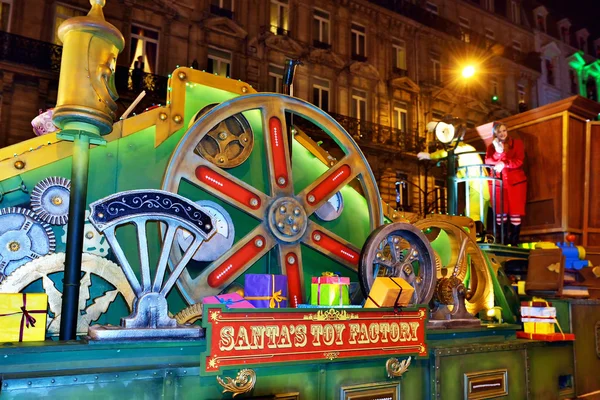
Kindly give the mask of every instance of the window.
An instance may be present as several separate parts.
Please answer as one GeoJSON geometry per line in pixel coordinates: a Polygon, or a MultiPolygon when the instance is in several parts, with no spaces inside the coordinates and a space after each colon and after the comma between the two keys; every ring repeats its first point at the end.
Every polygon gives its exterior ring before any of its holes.
{"type": "Polygon", "coordinates": [[[439,10],[437,5],[433,3],[429,2],[427,2],[426,5],[426,10],[435,15],[437,15],[439,14],[439,10]]]}
{"type": "Polygon", "coordinates": [[[393,49],[393,58],[394,62],[393,67],[400,70],[407,70],[406,55],[406,51],[405,42],[398,40],[394,40],[392,45],[393,49]]]}
{"type": "Polygon", "coordinates": [[[354,89],[352,90],[351,113],[351,117],[358,119],[365,120],[367,119],[367,96],[366,92],[354,89]]]}
{"type": "Polygon", "coordinates": [[[329,13],[318,9],[314,9],[313,30],[313,40],[322,44],[330,44],[330,18],[329,13]]]}
{"type": "Polygon", "coordinates": [[[578,79],[577,74],[574,69],[569,69],[569,73],[570,89],[571,93],[576,94],[578,93],[578,79]]]}
{"type": "Polygon", "coordinates": [[[140,56],[144,65],[143,72],[156,74],[157,70],[159,46],[159,32],[151,29],[136,25],[132,25],[131,32],[130,58],[131,62],[130,68],[133,69],[136,62],[140,56]]]}
{"type": "Polygon", "coordinates": [[[492,12],[494,11],[494,0],[485,0],[484,4],[487,11],[492,12]]]}
{"type": "Polygon", "coordinates": [[[518,104],[522,104],[526,103],[525,96],[525,86],[522,84],[518,84],[517,87],[518,104]]]}
{"type": "Polygon", "coordinates": [[[0,0],[0,31],[10,31],[11,20],[11,16],[12,0],[0,0]]]}
{"type": "Polygon", "coordinates": [[[408,125],[407,114],[407,110],[403,107],[399,105],[395,105],[393,109],[393,127],[403,132],[407,132],[408,125]]]}
{"type": "Polygon", "coordinates": [[[439,85],[442,82],[441,69],[440,55],[435,53],[434,52],[431,56],[432,70],[432,79],[434,83],[439,85]]]}
{"type": "Polygon", "coordinates": [[[446,212],[446,191],[445,184],[443,180],[434,180],[434,196],[435,212],[443,214],[446,212]]]}
{"type": "Polygon", "coordinates": [[[395,189],[396,191],[396,211],[410,211],[409,199],[408,178],[408,174],[398,172],[396,175],[395,189]]]}
{"type": "Polygon", "coordinates": [[[489,28],[485,28],[485,36],[488,41],[495,41],[495,32],[491,29],[489,28]]]}
{"type": "Polygon", "coordinates": [[[271,64],[269,67],[269,73],[268,71],[269,80],[268,91],[275,93],[282,93],[283,91],[282,85],[284,72],[284,68],[276,65],[271,64]]]}
{"type": "Polygon", "coordinates": [[[322,109],[323,111],[328,112],[329,110],[329,98],[330,88],[329,81],[318,78],[313,78],[313,104],[322,109]]]}
{"type": "MultiPolygon", "coordinates": [[[[75,8],[61,3],[57,3],[55,8],[54,29],[54,34],[53,43],[58,45],[62,45],[62,43],[58,37],[58,29],[61,24],[66,20],[73,17],[86,15],[88,13],[83,9],[75,8]]],[[[0,4],[3,8],[2,9],[2,27],[4,31],[4,6],[5,4],[3,0],[0,4]]]]}
{"type": "Polygon", "coordinates": [[[493,96],[498,96],[498,78],[495,77],[495,76],[492,76],[491,80],[490,78],[490,94],[493,96]]]}
{"type": "Polygon", "coordinates": [[[270,31],[274,34],[286,34],[289,29],[289,15],[288,0],[271,0],[270,11],[270,31]]]}
{"type": "Polygon", "coordinates": [[[546,32],[545,19],[544,15],[538,14],[536,17],[537,28],[541,31],[546,32]]]}
{"type": "Polygon", "coordinates": [[[351,28],[352,44],[351,42],[352,48],[352,56],[366,57],[366,32],[365,27],[359,25],[352,22],[351,28]]]}
{"type": "Polygon", "coordinates": [[[516,24],[520,24],[520,15],[519,4],[515,1],[511,1],[511,17],[512,21],[516,24]]]}
{"type": "Polygon", "coordinates": [[[549,84],[554,85],[555,83],[555,74],[553,61],[550,59],[545,59],[546,78],[546,82],[549,84]]]}
{"type": "Polygon", "coordinates": [[[470,21],[467,19],[463,17],[459,17],[459,22],[461,34],[461,40],[466,43],[470,43],[470,21]]]}
{"type": "Polygon", "coordinates": [[[207,72],[217,75],[225,77],[229,77],[231,70],[231,60],[232,56],[230,52],[212,47],[208,47],[208,59],[207,72]]]}

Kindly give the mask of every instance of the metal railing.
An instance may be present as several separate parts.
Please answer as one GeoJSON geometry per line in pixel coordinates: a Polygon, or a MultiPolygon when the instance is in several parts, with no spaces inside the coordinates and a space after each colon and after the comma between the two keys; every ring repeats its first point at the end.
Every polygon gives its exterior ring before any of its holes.
{"type": "Polygon", "coordinates": [[[0,32],[0,61],[8,62],[27,66],[41,70],[58,73],[60,70],[60,66],[62,54],[62,47],[54,44],[33,39],[5,32],[0,32]]]}
{"type": "Polygon", "coordinates": [[[149,73],[141,73],[138,78],[133,74],[133,70],[123,66],[117,66],[115,74],[115,84],[118,92],[121,97],[135,97],[143,90],[145,90],[147,96],[160,102],[166,101],[168,82],[168,78],[166,77],[149,73]]]}
{"type": "Polygon", "coordinates": [[[313,47],[315,48],[328,50],[331,49],[332,45],[329,43],[324,42],[317,40],[313,40],[313,47]]]}
{"type": "Polygon", "coordinates": [[[233,19],[234,17],[234,12],[230,10],[216,6],[216,5],[211,4],[210,7],[210,13],[217,16],[225,17],[229,19],[233,19]]]}

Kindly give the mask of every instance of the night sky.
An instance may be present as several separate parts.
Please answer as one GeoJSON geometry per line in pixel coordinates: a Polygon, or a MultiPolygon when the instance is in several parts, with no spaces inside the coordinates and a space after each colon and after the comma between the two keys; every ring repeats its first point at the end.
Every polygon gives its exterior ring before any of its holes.
{"type": "Polygon", "coordinates": [[[592,41],[600,37],[600,26],[599,22],[600,14],[600,0],[540,0],[540,2],[546,4],[551,13],[555,11],[570,19],[574,25],[577,25],[585,27],[590,31],[590,40],[592,41]]]}

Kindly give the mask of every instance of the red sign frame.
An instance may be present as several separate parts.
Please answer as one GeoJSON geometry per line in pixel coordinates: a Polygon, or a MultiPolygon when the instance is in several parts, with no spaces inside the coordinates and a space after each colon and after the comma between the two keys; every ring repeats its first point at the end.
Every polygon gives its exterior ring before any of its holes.
{"type": "Polygon", "coordinates": [[[222,305],[205,305],[202,324],[206,331],[207,350],[202,356],[202,371],[206,374],[217,373],[223,368],[264,366],[281,363],[316,362],[326,362],[375,356],[408,355],[423,357],[428,355],[425,327],[429,310],[424,306],[418,306],[396,312],[392,309],[359,309],[355,308],[307,309],[227,309],[222,305]]]}

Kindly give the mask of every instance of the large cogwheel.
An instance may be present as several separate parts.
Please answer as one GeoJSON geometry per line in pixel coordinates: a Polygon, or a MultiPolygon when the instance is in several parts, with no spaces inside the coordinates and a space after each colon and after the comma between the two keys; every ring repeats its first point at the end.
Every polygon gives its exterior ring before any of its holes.
{"type": "Polygon", "coordinates": [[[0,209],[0,283],[3,277],[11,273],[22,265],[30,261],[54,252],[56,243],[54,233],[48,224],[38,219],[35,213],[28,209],[13,207],[0,209]]]}
{"type": "MultiPolygon", "coordinates": [[[[83,274],[80,282],[79,313],[77,324],[77,335],[86,335],[91,323],[98,320],[105,313],[120,293],[131,312],[135,295],[128,282],[121,268],[113,262],[91,254],[83,253],[81,267],[83,274]],[[101,281],[105,282],[100,289],[96,287],[101,281]]],[[[32,261],[22,266],[6,277],[4,281],[0,283],[0,293],[17,293],[24,290],[33,283],[41,280],[42,286],[48,297],[50,315],[48,319],[47,333],[51,336],[58,334],[60,326],[61,315],[62,293],[55,283],[61,281],[60,277],[52,279],[52,275],[57,273],[64,274],[65,253],[56,253],[32,261]]]]}
{"type": "Polygon", "coordinates": [[[70,191],[71,181],[62,177],[49,177],[40,181],[33,189],[31,195],[31,205],[33,210],[42,221],[55,225],[63,225],[67,223],[68,219],[70,191]]]}

